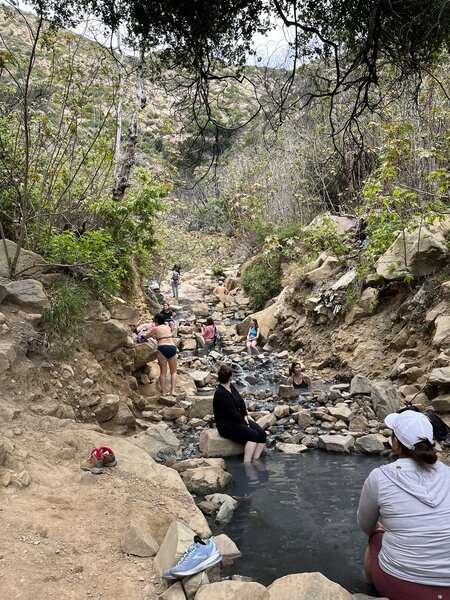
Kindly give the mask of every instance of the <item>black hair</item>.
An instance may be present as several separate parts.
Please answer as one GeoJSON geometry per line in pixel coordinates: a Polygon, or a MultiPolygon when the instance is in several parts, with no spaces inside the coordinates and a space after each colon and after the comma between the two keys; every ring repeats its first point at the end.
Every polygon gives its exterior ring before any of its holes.
{"type": "Polygon", "coordinates": [[[296,365],[300,365],[301,367],[301,363],[298,361],[293,361],[289,369],[289,374],[292,375],[294,374],[294,370],[296,365]]]}
{"type": "Polygon", "coordinates": [[[164,315],[160,313],[157,313],[154,317],[154,322],[158,324],[159,325],[161,325],[165,324],[166,320],[164,315]]]}
{"type": "Polygon", "coordinates": [[[408,448],[395,436],[402,449],[402,455],[412,459],[421,466],[427,468],[436,463],[437,459],[437,455],[433,445],[427,438],[423,438],[415,444],[413,449],[408,448]]]}
{"type": "Polygon", "coordinates": [[[219,382],[223,384],[229,382],[231,378],[233,373],[232,368],[228,365],[224,363],[222,363],[219,367],[218,374],[217,374],[219,382]]]}
{"type": "Polygon", "coordinates": [[[206,320],[207,325],[214,325],[214,321],[212,317],[208,317],[206,320]]]}

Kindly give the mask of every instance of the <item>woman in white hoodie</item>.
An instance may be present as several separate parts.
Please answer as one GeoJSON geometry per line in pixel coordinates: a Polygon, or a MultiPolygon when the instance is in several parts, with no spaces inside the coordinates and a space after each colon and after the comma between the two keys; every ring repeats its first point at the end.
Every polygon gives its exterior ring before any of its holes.
{"type": "Polygon", "coordinates": [[[373,584],[380,594],[392,600],[450,600],[450,468],[438,461],[433,445],[433,431],[431,423],[425,415],[412,410],[388,415],[385,420],[386,425],[393,430],[391,440],[393,451],[400,457],[394,462],[376,469],[370,473],[363,486],[358,511],[358,525],[370,537],[365,557],[365,572],[368,581],[373,584]]]}

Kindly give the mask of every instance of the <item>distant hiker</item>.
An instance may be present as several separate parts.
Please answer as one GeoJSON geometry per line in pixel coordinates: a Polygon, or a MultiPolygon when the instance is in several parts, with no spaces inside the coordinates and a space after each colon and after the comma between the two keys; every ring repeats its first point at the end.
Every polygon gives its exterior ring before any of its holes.
{"type": "Polygon", "coordinates": [[[245,445],[244,450],[244,464],[259,459],[265,447],[266,439],[266,433],[248,414],[246,406],[244,401],[237,389],[231,382],[232,374],[232,370],[230,366],[225,364],[221,364],[217,373],[219,384],[216,389],[213,400],[213,412],[219,435],[223,437],[245,445]]]}
{"type": "Polygon", "coordinates": [[[174,265],[172,269],[173,271],[177,271],[180,276],[181,274],[181,267],[179,265],[175,264],[174,265]]]}
{"type": "Polygon", "coordinates": [[[246,340],[246,344],[247,350],[250,355],[259,355],[260,353],[257,347],[258,341],[260,334],[258,323],[256,319],[252,319],[246,340]]]}
{"type": "Polygon", "coordinates": [[[212,293],[217,296],[219,297],[222,295],[227,295],[229,294],[229,290],[223,285],[223,280],[221,280],[221,282],[220,280],[215,288],[214,288],[212,293]]]}
{"type": "Polygon", "coordinates": [[[177,358],[177,350],[172,335],[172,331],[167,323],[164,315],[159,313],[154,316],[154,321],[157,326],[143,335],[147,339],[150,337],[155,339],[158,344],[157,358],[160,369],[160,376],[159,380],[161,389],[162,396],[166,396],[166,387],[167,367],[169,367],[170,372],[171,392],[171,396],[176,396],[177,358]]]}
{"type": "Polygon", "coordinates": [[[201,330],[201,334],[205,343],[205,347],[208,352],[214,348],[215,344],[215,337],[216,329],[212,317],[208,317],[206,321],[206,325],[203,326],[201,330]]]}
{"type": "Polygon", "coordinates": [[[155,292],[159,292],[160,290],[160,286],[159,282],[155,279],[151,279],[149,282],[149,286],[151,290],[155,292]]]}
{"type": "MultiPolygon", "coordinates": [[[[177,300],[178,300],[178,292],[180,277],[180,272],[176,269],[174,268],[171,274],[171,276],[172,296],[177,300]]],[[[175,268],[178,265],[174,265],[175,268]]]]}
{"type": "Polygon", "coordinates": [[[174,330],[175,324],[173,317],[173,313],[168,303],[166,302],[162,303],[162,308],[160,313],[164,316],[166,322],[169,326],[172,331],[174,330]]]}
{"type": "Polygon", "coordinates": [[[303,375],[302,370],[302,366],[300,362],[293,362],[289,370],[290,375],[287,380],[287,385],[292,385],[294,389],[307,389],[312,387],[312,381],[310,377],[303,375]]]}

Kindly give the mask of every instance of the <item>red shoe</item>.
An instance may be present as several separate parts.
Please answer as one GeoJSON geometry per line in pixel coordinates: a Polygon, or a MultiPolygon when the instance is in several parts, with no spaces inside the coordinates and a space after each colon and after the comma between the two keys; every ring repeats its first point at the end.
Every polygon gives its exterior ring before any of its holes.
{"type": "Polygon", "coordinates": [[[99,450],[102,454],[103,458],[103,463],[104,467],[112,467],[116,466],[117,462],[114,453],[112,449],[108,447],[100,447],[99,450]]]}

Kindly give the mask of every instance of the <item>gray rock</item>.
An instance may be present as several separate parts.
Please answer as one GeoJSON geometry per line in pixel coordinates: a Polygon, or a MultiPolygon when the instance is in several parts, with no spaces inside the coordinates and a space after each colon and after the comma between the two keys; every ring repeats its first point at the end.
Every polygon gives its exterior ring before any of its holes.
{"type": "Polygon", "coordinates": [[[244,451],[244,445],[232,441],[221,437],[216,429],[208,429],[201,432],[199,438],[199,448],[203,455],[209,457],[223,457],[241,455],[244,451]]]}
{"type": "Polygon", "coordinates": [[[361,395],[370,395],[372,390],[371,382],[365,375],[357,374],[352,378],[350,386],[350,396],[361,395]]]}
{"type": "Polygon", "coordinates": [[[436,318],[435,323],[436,329],[434,337],[432,342],[433,346],[440,348],[444,345],[447,345],[450,340],[450,315],[441,315],[436,318]]]}
{"type": "Polygon", "coordinates": [[[355,442],[354,438],[349,435],[339,435],[325,434],[318,437],[318,447],[333,452],[349,452],[350,448],[354,447],[355,442]]]}
{"type": "Polygon", "coordinates": [[[430,384],[447,386],[450,385],[450,367],[443,367],[441,368],[437,368],[433,369],[429,377],[428,383],[430,384]]]}
{"type": "Polygon", "coordinates": [[[0,284],[0,295],[4,296],[4,302],[12,303],[22,307],[31,309],[44,307],[48,305],[48,299],[40,282],[32,279],[23,279],[25,280],[13,281],[7,284],[0,284]]]}
{"type": "Polygon", "coordinates": [[[97,420],[99,423],[108,421],[116,415],[118,411],[120,400],[118,396],[114,394],[105,395],[96,406],[92,407],[97,420]]]}
{"type": "Polygon", "coordinates": [[[376,415],[380,419],[384,419],[388,414],[396,412],[403,404],[403,399],[400,393],[392,385],[389,381],[384,381],[373,381],[372,383],[371,402],[376,415]]]}
{"type": "Polygon", "coordinates": [[[129,334],[128,328],[118,320],[111,320],[103,322],[101,321],[87,321],[84,328],[84,338],[88,346],[92,350],[103,350],[107,352],[111,352],[119,348],[124,347],[132,348],[134,343],[129,334]]]}
{"type": "Polygon", "coordinates": [[[355,444],[356,449],[364,453],[371,454],[380,454],[386,449],[385,444],[389,441],[383,435],[379,434],[370,434],[359,437],[356,441],[355,444]]]}
{"type": "Polygon", "coordinates": [[[121,536],[121,545],[122,551],[126,554],[143,557],[151,557],[157,554],[159,546],[151,535],[143,531],[142,527],[132,522],[130,522],[126,527],[121,536]]]}
{"type": "Polygon", "coordinates": [[[145,365],[149,362],[155,361],[157,358],[157,344],[156,340],[150,338],[146,342],[135,345],[135,350],[134,365],[135,369],[139,369],[145,365]]]}
{"type": "MultiPolygon", "coordinates": [[[[28,250],[21,249],[16,269],[16,273],[24,272],[24,275],[28,277],[40,275],[46,272],[48,264],[40,255],[28,250]]],[[[0,277],[5,278],[9,278],[10,276],[8,258],[5,253],[3,242],[0,245],[0,277]]],[[[11,260],[15,254],[17,246],[15,242],[9,240],[5,240],[9,257],[11,260]]]]}
{"type": "Polygon", "coordinates": [[[283,577],[276,580],[268,587],[269,598],[271,600],[351,600],[352,596],[349,592],[336,583],[329,580],[321,573],[313,572],[311,573],[300,573],[283,577]]]}
{"type": "Polygon", "coordinates": [[[141,448],[154,458],[157,456],[158,452],[165,450],[172,450],[176,453],[180,447],[180,442],[170,427],[164,423],[156,423],[158,424],[149,423],[146,431],[131,437],[128,440],[141,448]]]}

